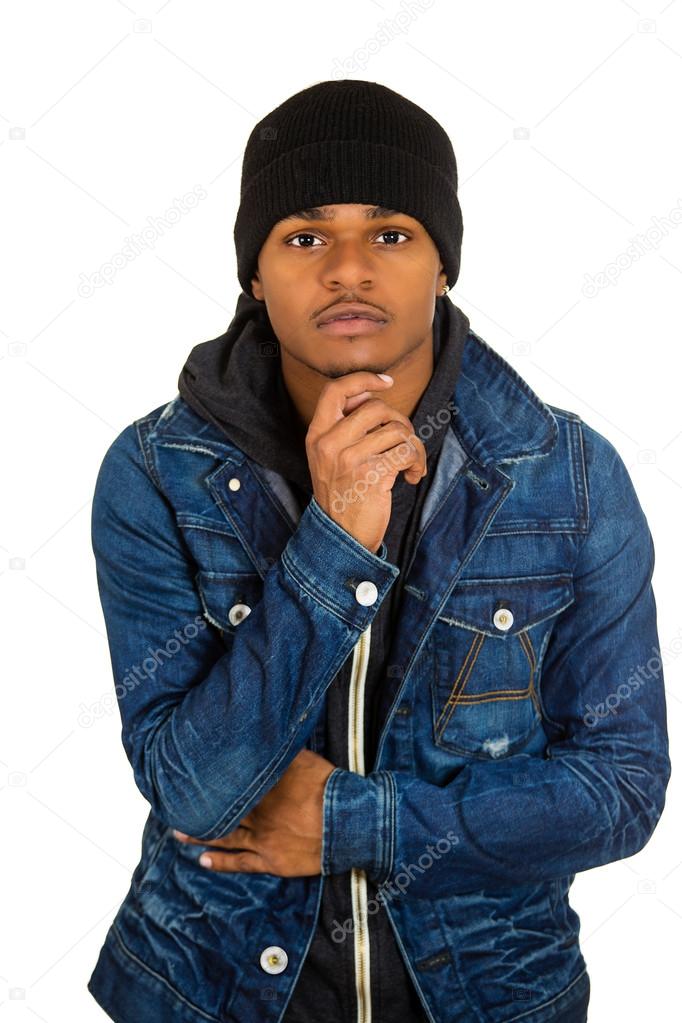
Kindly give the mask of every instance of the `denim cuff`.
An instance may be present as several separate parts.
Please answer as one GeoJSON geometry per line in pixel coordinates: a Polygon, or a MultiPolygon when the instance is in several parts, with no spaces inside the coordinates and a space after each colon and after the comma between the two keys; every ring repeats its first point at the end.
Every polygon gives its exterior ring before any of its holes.
{"type": "Polygon", "coordinates": [[[395,824],[395,793],[389,771],[377,771],[366,776],[336,767],[330,774],[325,785],[323,801],[323,829],[321,863],[321,875],[342,873],[353,868],[363,869],[374,883],[380,884],[390,876],[393,867],[395,824]]]}
{"type": "MultiPolygon", "coordinates": [[[[400,569],[382,555],[373,553],[331,518],[313,496],[300,518],[297,529],[282,552],[282,563],[298,585],[312,598],[342,619],[352,627],[364,631],[371,622],[391,587],[400,573],[400,569]]],[[[384,541],[378,551],[387,551],[384,541]]]]}

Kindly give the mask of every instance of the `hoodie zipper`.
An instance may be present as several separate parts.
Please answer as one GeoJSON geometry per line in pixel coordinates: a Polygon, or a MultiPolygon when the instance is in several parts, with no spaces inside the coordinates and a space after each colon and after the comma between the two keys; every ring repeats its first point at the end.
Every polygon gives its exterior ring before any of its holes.
{"type": "MultiPolygon", "coordinates": [[[[350,879],[353,917],[354,953],[357,1002],[357,1023],[371,1023],[370,952],[368,928],[366,871],[352,867],[350,879]]],[[[354,648],[349,697],[348,732],[348,750],[349,770],[365,775],[364,754],[364,694],[371,637],[371,623],[360,636],[354,648]]]]}

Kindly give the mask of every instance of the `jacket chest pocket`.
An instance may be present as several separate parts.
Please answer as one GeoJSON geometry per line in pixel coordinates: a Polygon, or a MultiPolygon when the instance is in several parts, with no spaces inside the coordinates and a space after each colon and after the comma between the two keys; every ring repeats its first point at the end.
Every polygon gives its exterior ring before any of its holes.
{"type": "Polygon", "coordinates": [[[562,575],[464,580],[459,583],[436,620],[430,636],[433,661],[431,683],[433,738],[436,745],[452,751],[486,759],[508,756],[522,748],[541,721],[542,713],[536,687],[540,669],[538,658],[557,615],[574,600],[571,576],[562,575]]]}
{"type": "Polygon", "coordinates": [[[262,598],[263,582],[258,573],[244,572],[223,573],[200,570],[195,579],[206,619],[217,628],[224,639],[231,637],[239,625],[251,612],[255,606],[262,598]]]}

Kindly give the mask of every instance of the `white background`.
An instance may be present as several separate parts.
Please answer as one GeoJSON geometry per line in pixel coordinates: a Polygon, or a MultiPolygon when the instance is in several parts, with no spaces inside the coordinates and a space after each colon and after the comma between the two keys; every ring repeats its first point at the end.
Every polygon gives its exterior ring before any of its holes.
{"type": "Polygon", "coordinates": [[[4,493],[0,508],[0,592],[4,659],[0,723],[1,903],[0,1020],[94,1021],[106,1018],[84,987],[139,856],[141,831],[147,812],[123,750],[89,535],[92,491],[102,456],[120,429],[176,395],[178,374],[191,347],[226,330],[239,293],[232,236],[244,146],[253,124],[292,93],[327,78],[350,77],[379,81],[418,102],[445,126],[457,155],[464,226],[461,275],[451,295],[474,327],[546,401],[576,412],[617,446],[631,473],[657,548],[654,588],[664,660],[673,766],[666,810],[650,842],[637,856],[579,874],[570,897],[582,920],[581,943],[592,982],[590,1023],[679,1020],[679,951],[682,939],[682,875],[675,754],[680,728],[682,433],[679,403],[682,181],[680,98],[682,91],[682,1],[626,0],[417,2],[231,4],[178,1],[5,2],[0,27],[0,397],[4,493]],[[98,287],[83,286],[119,254],[128,239],[154,224],[150,246],[98,287]],[[157,221],[198,185],[207,196],[165,228],[157,221]],[[86,726],[86,710],[110,698],[109,712],[86,726]],[[585,284],[612,265],[612,284],[588,289],[585,284]]]}

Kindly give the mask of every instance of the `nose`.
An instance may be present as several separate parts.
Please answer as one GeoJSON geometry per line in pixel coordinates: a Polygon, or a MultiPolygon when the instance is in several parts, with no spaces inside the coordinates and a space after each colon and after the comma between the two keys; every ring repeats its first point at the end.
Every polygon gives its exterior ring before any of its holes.
{"type": "Polygon", "coordinates": [[[361,287],[371,286],[375,282],[376,270],[374,263],[375,258],[364,242],[356,239],[335,240],[324,259],[321,272],[323,284],[327,287],[341,287],[346,291],[351,292],[361,287]]]}

